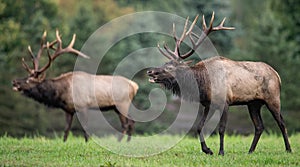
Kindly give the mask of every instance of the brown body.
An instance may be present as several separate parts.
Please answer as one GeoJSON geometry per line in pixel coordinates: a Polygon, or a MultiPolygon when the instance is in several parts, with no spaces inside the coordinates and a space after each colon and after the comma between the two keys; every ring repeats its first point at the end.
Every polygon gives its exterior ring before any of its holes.
{"type": "Polygon", "coordinates": [[[45,79],[45,71],[50,66],[52,61],[61,54],[68,53],[77,54],[85,58],[89,57],[72,48],[75,41],[75,36],[74,34],[73,39],[67,48],[62,48],[62,43],[58,31],[56,31],[56,40],[50,43],[48,42],[45,44],[46,33],[45,32],[41,43],[41,47],[36,57],[34,56],[29,46],[28,49],[32,57],[34,69],[30,69],[23,59],[23,67],[29,72],[29,76],[25,78],[12,80],[13,89],[22,93],[26,96],[31,98],[50,107],[63,109],[66,114],[66,121],[67,123],[65,128],[64,141],[66,141],[70,130],[74,114],[78,112],[83,114],[81,123],[83,126],[86,142],[88,139],[88,135],[85,128],[87,121],[86,112],[90,109],[98,109],[104,111],[113,109],[119,116],[122,127],[122,134],[119,139],[120,141],[124,134],[128,133],[128,140],[129,142],[134,126],[134,121],[129,118],[128,110],[132,100],[136,94],[139,86],[134,82],[126,78],[119,76],[98,75],[94,75],[79,71],[66,73],[58,77],[50,79],[45,79]],[[39,60],[45,48],[47,48],[49,62],[43,67],[39,69],[39,60]],[[56,51],[51,55],[51,50],[56,51]],[[57,43],[57,47],[53,46],[57,43]]]}
{"type": "MultiPolygon", "coordinates": [[[[130,105],[133,98],[136,94],[139,86],[134,82],[123,77],[119,76],[93,75],[83,72],[70,72],[61,75],[61,76],[51,79],[46,79],[41,82],[34,82],[27,78],[25,79],[18,79],[13,81],[14,90],[20,91],[26,96],[31,98],[50,107],[63,109],[66,114],[66,121],[67,123],[65,129],[64,141],[66,141],[70,130],[74,114],[77,112],[84,114],[82,118],[86,118],[85,114],[90,109],[100,109],[101,111],[105,111],[109,109],[114,109],[119,116],[123,130],[123,134],[129,133],[128,140],[130,140],[130,136],[132,133],[134,126],[134,121],[129,118],[128,111],[130,105]]],[[[85,131],[86,120],[81,121],[83,126],[86,140],[88,139],[88,135],[85,131]]]]}
{"type": "Polygon", "coordinates": [[[190,65],[190,63],[182,60],[192,55],[211,31],[224,30],[232,30],[233,28],[223,26],[225,18],[218,27],[213,27],[214,12],[208,28],[203,15],[203,33],[199,36],[193,33],[192,30],[197,20],[198,15],[187,32],[188,18],[185,24],[184,30],[180,38],[177,37],[175,32],[173,32],[175,41],[176,42],[174,51],[170,50],[165,44],[164,46],[165,52],[158,46],[160,52],[171,60],[160,67],[153,68],[148,71],[149,81],[153,83],[158,83],[185,99],[192,101],[199,101],[205,108],[201,119],[197,129],[200,136],[200,140],[203,152],[207,154],[214,154],[206,145],[202,132],[202,130],[211,107],[223,111],[221,115],[219,126],[220,144],[219,154],[224,156],[224,134],[227,120],[228,108],[233,105],[247,105],[253,123],[255,128],[255,135],[248,153],[253,152],[264,129],[262,120],[260,110],[263,105],[267,106],[277,123],[282,133],[285,143],[286,151],[291,152],[290,145],[288,139],[287,132],[280,110],[280,93],[281,81],[279,75],[273,68],[266,64],[261,62],[235,61],[222,57],[213,57],[199,62],[194,65],[190,65]],[[179,51],[180,45],[186,36],[188,35],[194,48],[182,56],[179,51]]]}
{"type": "MultiPolygon", "coordinates": [[[[120,109],[124,108],[127,110],[130,104],[138,89],[138,85],[134,82],[126,78],[121,76],[99,75],[93,75],[83,72],[69,72],[51,80],[60,83],[66,83],[69,87],[65,90],[66,94],[65,98],[66,102],[68,108],[78,109],[85,108],[103,108],[113,106],[115,106],[120,109]]],[[[126,114],[128,111],[123,111],[122,113],[126,114]]]]}
{"type": "Polygon", "coordinates": [[[278,74],[273,68],[266,64],[262,62],[236,61],[231,60],[227,58],[221,57],[215,57],[199,62],[192,68],[196,71],[201,72],[202,71],[197,69],[208,68],[210,72],[207,77],[210,79],[212,85],[218,86],[218,88],[214,89],[226,89],[226,102],[230,105],[245,104],[248,102],[255,100],[262,100],[268,103],[277,103],[280,107],[280,88],[281,82],[280,78],[278,74]],[[214,78],[218,72],[224,74],[223,78],[214,78]],[[217,81],[224,84],[224,88],[220,87],[222,85],[215,83],[214,85],[213,81],[217,81]],[[213,69],[224,70],[222,71],[213,71],[213,69]]]}

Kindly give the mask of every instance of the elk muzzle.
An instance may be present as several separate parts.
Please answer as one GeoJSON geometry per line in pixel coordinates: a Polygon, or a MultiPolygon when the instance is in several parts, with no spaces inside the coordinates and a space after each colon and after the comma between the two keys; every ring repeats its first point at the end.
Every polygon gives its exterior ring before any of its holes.
{"type": "Polygon", "coordinates": [[[163,79],[167,78],[167,73],[164,69],[160,68],[152,68],[147,71],[147,75],[149,76],[149,80],[147,80],[151,83],[161,83],[163,79]]]}
{"type": "Polygon", "coordinates": [[[14,86],[11,88],[15,91],[20,91],[21,88],[19,82],[17,80],[13,80],[12,82],[12,86],[14,86]]]}
{"type": "Polygon", "coordinates": [[[153,69],[151,69],[147,71],[147,75],[150,77],[149,80],[150,83],[155,83],[155,74],[153,73],[155,73],[153,69]]]}
{"type": "Polygon", "coordinates": [[[150,77],[149,80],[150,83],[155,83],[157,80],[157,76],[159,73],[157,69],[158,68],[152,68],[147,71],[147,75],[150,77]]]}

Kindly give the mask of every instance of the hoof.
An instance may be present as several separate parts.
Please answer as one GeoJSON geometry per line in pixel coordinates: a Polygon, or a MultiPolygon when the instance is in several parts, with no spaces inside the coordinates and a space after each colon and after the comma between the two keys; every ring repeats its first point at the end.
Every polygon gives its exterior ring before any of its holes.
{"type": "Polygon", "coordinates": [[[213,155],[213,152],[209,149],[211,148],[206,148],[208,149],[203,149],[202,151],[207,154],[209,155],[213,155]]]}
{"type": "Polygon", "coordinates": [[[219,154],[218,155],[224,156],[224,151],[219,151],[219,154]]]}

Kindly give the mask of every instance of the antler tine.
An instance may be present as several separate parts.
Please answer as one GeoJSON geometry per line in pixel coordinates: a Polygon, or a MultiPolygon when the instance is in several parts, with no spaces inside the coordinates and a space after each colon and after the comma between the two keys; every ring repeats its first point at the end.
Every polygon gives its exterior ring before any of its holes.
{"type": "Polygon", "coordinates": [[[218,25],[220,26],[215,27],[212,29],[213,31],[224,30],[233,30],[236,28],[234,27],[224,27],[224,22],[225,24],[226,17],[224,17],[220,24],[218,25]]]}
{"type": "Polygon", "coordinates": [[[192,32],[189,34],[197,39],[201,38],[196,34],[193,32],[192,32]]]}
{"type": "MultiPolygon", "coordinates": [[[[60,54],[70,52],[68,53],[72,53],[87,59],[91,58],[90,57],[83,53],[73,48],[66,48],[62,50],[60,54]]],[[[53,60],[58,56],[58,55],[54,57],[53,60]]]]}
{"type": "Polygon", "coordinates": [[[194,53],[194,52],[200,45],[204,40],[209,33],[213,31],[224,30],[232,30],[236,28],[232,27],[224,27],[224,25],[226,18],[223,19],[221,23],[217,27],[213,27],[214,17],[215,19],[215,14],[213,11],[210,21],[209,26],[207,27],[204,15],[202,17],[202,32],[200,36],[199,36],[192,32],[192,29],[189,33],[189,37],[191,42],[193,46],[193,49],[188,52],[180,57],[183,59],[187,58],[188,57],[194,53]],[[194,39],[194,38],[196,38],[196,43],[194,39]]]}
{"type": "MultiPolygon", "coordinates": [[[[46,40],[47,35],[47,31],[44,31],[44,32],[41,39],[41,44],[39,45],[41,45],[36,57],[33,57],[34,70],[37,71],[38,71],[39,66],[39,62],[40,58],[43,53],[44,47],[45,49],[45,44],[44,44],[46,40]]],[[[32,53],[31,48],[29,48],[31,53],[32,53]]]]}
{"type": "Polygon", "coordinates": [[[205,17],[203,13],[202,18],[202,29],[204,30],[208,29],[207,28],[205,17]]]}
{"type": "Polygon", "coordinates": [[[189,37],[189,38],[192,43],[193,47],[194,48],[196,44],[195,43],[195,42],[192,37],[193,36],[194,36],[198,39],[200,38],[194,33],[192,31],[198,19],[199,15],[197,15],[191,25],[189,30],[187,30],[189,31],[185,33],[190,36],[189,37]]]}
{"type": "Polygon", "coordinates": [[[39,53],[38,51],[37,57],[35,57],[32,51],[30,46],[28,46],[28,50],[32,59],[33,66],[34,70],[38,70],[39,62],[38,61],[40,57],[42,50],[42,48],[40,48],[39,53]]]}
{"type": "Polygon", "coordinates": [[[62,49],[62,41],[60,37],[58,29],[56,29],[56,34],[57,46],[58,44],[57,49],[60,50],[62,49]]]}
{"type": "Polygon", "coordinates": [[[186,18],[188,19],[186,19],[184,27],[183,32],[181,36],[179,41],[182,42],[184,38],[185,38],[187,34],[186,35],[187,26],[189,19],[189,17],[186,18]]]}
{"type": "Polygon", "coordinates": [[[67,52],[69,52],[79,55],[77,56],[81,56],[81,57],[89,59],[90,57],[77,50],[73,48],[76,38],[76,34],[73,34],[72,40],[71,41],[67,48],[66,47],[67,52]]]}
{"type": "Polygon", "coordinates": [[[181,57],[180,56],[180,46],[182,42],[186,36],[188,34],[186,34],[188,22],[189,21],[189,17],[188,16],[185,22],[185,24],[183,30],[183,31],[179,40],[176,40],[176,43],[174,52],[177,58],[181,57]]]}
{"type": "Polygon", "coordinates": [[[29,52],[32,59],[36,58],[35,57],[32,51],[31,46],[28,46],[28,52],[29,52]]]}
{"type": "MultiPolygon", "coordinates": [[[[164,47],[169,54],[170,54],[173,60],[174,57],[174,59],[178,58],[178,57],[175,52],[179,49],[177,49],[178,45],[177,47],[178,43],[178,41],[179,41],[177,36],[176,33],[175,23],[173,23],[173,37],[175,41],[175,49],[173,53],[169,48],[168,48],[166,44],[165,43],[164,47]]],[[[179,51],[178,52],[179,54],[179,51]]]]}
{"type": "Polygon", "coordinates": [[[175,41],[175,43],[178,39],[177,35],[176,34],[176,30],[175,23],[173,23],[173,37],[175,41]]]}
{"type": "Polygon", "coordinates": [[[34,57],[35,71],[39,73],[38,75],[43,72],[49,67],[51,63],[50,58],[51,58],[50,54],[50,50],[49,50],[50,48],[54,50],[56,50],[53,46],[58,43],[59,39],[60,41],[61,44],[61,40],[58,32],[58,30],[56,35],[60,38],[55,40],[50,43],[47,40],[47,43],[46,41],[47,33],[47,31],[44,31],[41,41],[41,46],[36,57],[35,59],[34,57]],[[40,58],[43,53],[43,51],[46,47],[47,51],[47,52],[49,60],[47,64],[39,70],[39,62],[40,58]],[[46,42],[46,44],[44,43],[46,42]]]}
{"type": "Polygon", "coordinates": [[[42,36],[41,42],[41,46],[35,59],[36,63],[37,63],[37,67],[35,67],[35,70],[38,70],[38,62],[42,54],[44,48],[44,44],[47,36],[47,32],[45,30],[42,36]]]}
{"type": "Polygon", "coordinates": [[[49,43],[48,41],[45,45],[47,34],[46,30],[43,34],[41,41],[41,46],[37,54],[37,56],[34,56],[30,46],[28,46],[28,50],[31,56],[33,63],[34,69],[30,69],[30,68],[26,63],[24,59],[22,59],[22,64],[25,69],[32,75],[34,75],[34,77],[41,77],[40,74],[41,74],[47,69],[51,66],[52,61],[60,55],[64,54],[65,53],[71,53],[76,54],[80,56],[85,58],[89,58],[90,57],[73,48],[75,41],[76,37],[75,33],[70,43],[66,48],[62,48],[62,41],[58,30],[56,30],[56,40],[53,41],[49,43]],[[43,67],[39,69],[39,62],[40,58],[43,53],[43,51],[45,48],[47,49],[48,63],[43,66],[43,67]],[[52,54],[50,53],[50,49],[54,50],[54,53],[52,54]],[[57,44],[57,47],[54,47],[55,44],[57,44]]]}
{"type": "Polygon", "coordinates": [[[159,49],[160,53],[164,55],[166,57],[171,60],[174,59],[173,57],[165,53],[161,48],[158,42],[157,47],[159,49]]]}
{"type": "MultiPolygon", "coordinates": [[[[196,23],[198,19],[199,15],[197,15],[191,25],[189,29],[186,33],[186,35],[189,35],[189,38],[193,46],[193,49],[192,49],[183,55],[180,55],[179,53],[179,57],[183,59],[187,58],[188,57],[193,54],[195,50],[194,49],[196,48],[196,44],[192,37],[192,35],[196,35],[192,32],[194,26],[196,23]]],[[[204,26],[206,26],[205,24],[204,26]]]]}
{"type": "MultiPolygon", "coordinates": [[[[185,21],[185,25],[184,23],[183,31],[179,39],[178,38],[176,34],[176,30],[174,22],[173,25],[173,37],[175,41],[175,47],[174,51],[170,50],[166,43],[165,45],[164,43],[164,47],[165,51],[161,50],[163,49],[158,46],[159,51],[165,56],[170,59],[173,59],[184,58],[187,54],[186,54],[183,56],[180,55],[180,46],[182,42],[183,42],[186,37],[187,36],[191,36],[192,31],[198,19],[199,15],[197,15],[193,21],[189,28],[188,29],[189,16],[185,21]]],[[[191,40],[194,47],[196,45],[193,39],[193,38],[190,37],[191,40]]],[[[188,54],[191,54],[193,53],[193,51],[189,51],[188,54]]]]}
{"type": "MultiPolygon", "coordinates": [[[[52,41],[49,45],[49,48],[55,50],[57,48],[53,47],[57,42],[57,40],[52,41]]],[[[44,47],[47,47],[45,44],[44,47]]]]}
{"type": "Polygon", "coordinates": [[[22,67],[23,65],[24,69],[26,69],[26,70],[29,74],[33,74],[33,70],[29,67],[25,61],[24,57],[23,59],[22,57],[22,67]]]}
{"type": "Polygon", "coordinates": [[[199,46],[204,40],[209,33],[213,31],[224,30],[233,30],[236,28],[232,27],[224,27],[224,22],[225,24],[226,17],[223,19],[219,25],[220,26],[214,27],[213,26],[213,22],[215,17],[215,13],[213,11],[209,25],[209,27],[207,27],[205,21],[206,23],[205,18],[203,14],[203,31],[201,35],[200,36],[200,37],[193,33],[191,34],[194,36],[198,39],[196,43],[196,47],[200,47],[199,46]]]}
{"type": "Polygon", "coordinates": [[[38,71],[38,75],[44,72],[45,70],[49,68],[52,62],[52,58],[50,52],[50,45],[48,41],[46,45],[47,48],[48,62],[44,67],[39,70],[38,71]]]}
{"type": "Polygon", "coordinates": [[[213,23],[215,16],[215,15],[214,11],[213,11],[210,22],[208,29],[208,33],[209,32],[213,29],[213,23]]]}
{"type": "Polygon", "coordinates": [[[41,47],[43,47],[47,36],[47,31],[44,31],[41,41],[41,47]]]}
{"type": "Polygon", "coordinates": [[[28,46],[28,51],[31,57],[34,69],[35,69],[36,66],[35,57],[30,46],[28,46]]]}
{"type": "Polygon", "coordinates": [[[71,41],[68,47],[73,48],[76,38],[76,34],[73,34],[72,40],[71,41]]]}
{"type": "Polygon", "coordinates": [[[62,46],[62,41],[60,37],[59,32],[60,31],[56,30],[56,35],[57,45],[58,45],[55,52],[51,57],[52,57],[52,61],[64,53],[68,53],[68,52],[70,53],[77,54],[77,55],[82,57],[84,58],[88,58],[90,57],[73,48],[74,43],[75,43],[76,38],[76,34],[74,34],[72,39],[70,43],[67,47],[63,49],[62,46]]]}
{"type": "Polygon", "coordinates": [[[172,51],[164,41],[164,48],[167,52],[168,53],[170,54],[173,59],[179,58],[178,57],[175,52],[172,51]]]}
{"type": "Polygon", "coordinates": [[[186,35],[190,35],[188,34],[192,33],[192,31],[198,19],[199,15],[196,15],[196,16],[189,29],[186,33],[186,35]]]}

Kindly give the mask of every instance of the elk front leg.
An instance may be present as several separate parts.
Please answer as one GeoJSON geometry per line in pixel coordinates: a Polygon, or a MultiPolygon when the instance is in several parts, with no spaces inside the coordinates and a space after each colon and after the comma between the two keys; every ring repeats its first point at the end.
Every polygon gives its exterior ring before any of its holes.
{"type": "Polygon", "coordinates": [[[66,112],[65,115],[66,120],[66,124],[64,133],[64,137],[63,141],[66,142],[67,138],[68,138],[69,132],[70,129],[72,124],[73,118],[74,113],[72,113],[66,112]]]}
{"type": "Polygon", "coordinates": [[[205,142],[205,141],[202,131],[203,127],[209,112],[209,106],[206,106],[204,110],[204,112],[199,124],[198,127],[197,131],[198,131],[200,137],[200,141],[202,150],[204,153],[212,155],[214,153],[209,149],[211,148],[208,148],[205,142]]]}
{"type": "Polygon", "coordinates": [[[223,112],[220,120],[219,127],[220,145],[219,154],[220,155],[224,155],[224,135],[226,127],[227,120],[228,106],[229,108],[228,104],[225,104],[223,112]]]}
{"type": "MultiPolygon", "coordinates": [[[[122,133],[119,138],[118,141],[121,141],[125,134],[126,135],[128,133],[129,129],[129,122],[130,124],[129,119],[128,112],[130,105],[131,102],[129,101],[127,101],[122,103],[116,104],[116,112],[119,114],[119,118],[121,123],[122,129],[122,133]]],[[[127,141],[131,140],[130,139],[130,136],[128,135],[127,141]]]]}
{"type": "Polygon", "coordinates": [[[250,115],[252,121],[255,127],[255,135],[252,142],[251,146],[249,150],[249,153],[252,153],[255,149],[261,135],[264,129],[264,127],[261,116],[260,111],[262,104],[260,103],[250,103],[252,104],[248,104],[248,108],[250,115]]]}

